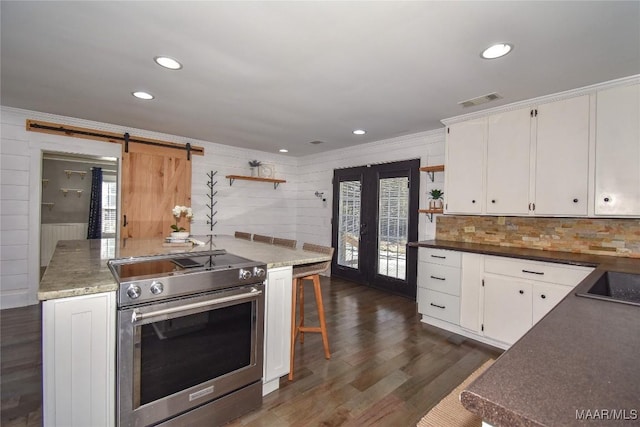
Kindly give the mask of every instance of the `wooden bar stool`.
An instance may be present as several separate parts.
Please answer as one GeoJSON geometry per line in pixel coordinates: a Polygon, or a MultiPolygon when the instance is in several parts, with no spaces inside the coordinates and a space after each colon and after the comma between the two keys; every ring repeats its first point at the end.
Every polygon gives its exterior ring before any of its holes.
{"type": "MultiPolygon", "coordinates": [[[[292,311],[290,363],[290,371],[288,377],[289,381],[293,379],[296,337],[300,334],[300,342],[304,343],[304,332],[320,333],[322,336],[325,358],[329,360],[331,356],[330,352],[323,304],[320,285],[320,279],[319,274],[325,272],[331,266],[331,260],[318,263],[304,265],[293,268],[292,311]],[[320,325],[315,327],[305,326],[304,321],[304,280],[311,280],[313,283],[320,325]],[[295,310],[298,309],[299,315],[299,320],[295,310]]],[[[303,250],[326,254],[332,257],[334,248],[306,243],[303,243],[303,250]]]]}
{"type": "Polygon", "coordinates": [[[269,236],[254,234],[253,237],[253,241],[262,242],[271,244],[273,241],[273,237],[269,236]]]}
{"type": "Polygon", "coordinates": [[[238,238],[247,240],[251,240],[251,233],[236,231],[234,235],[235,238],[238,238]]]}
{"type": "Polygon", "coordinates": [[[281,246],[294,249],[296,248],[297,242],[296,240],[286,239],[274,237],[273,242],[272,242],[274,245],[281,246]]]}

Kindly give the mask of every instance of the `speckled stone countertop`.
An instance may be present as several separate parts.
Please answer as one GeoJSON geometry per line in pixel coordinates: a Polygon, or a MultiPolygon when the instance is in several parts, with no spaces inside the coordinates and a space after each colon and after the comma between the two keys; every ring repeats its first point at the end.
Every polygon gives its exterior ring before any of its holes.
{"type": "Polygon", "coordinates": [[[640,350],[640,307],[626,304],[580,297],[575,294],[589,289],[604,270],[640,273],[640,260],[636,259],[507,248],[488,245],[469,244],[438,240],[412,243],[412,246],[439,248],[494,255],[594,266],[595,270],[587,277],[545,317],[507,351],[482,375],[461,393],[461,402],[466,408],[494,426],[638,425],[640,421],[640,366],[637,361],[640,350]]]}
{"type": "Polygon", "coordinates": [[[253,260],[266,263],[268,268],[284,267],[325,261],[329,259],[327,255],[298,249],[292,249],[263,243],[237,239],[232,236],[216,235],[212,236],[193,236],[197,239],[208,244],[203,246],[183,247],[163,247],[163,239],[127,239],[121,242],[111,239],[80,240],[60,241],[40,283],[38,294],[38,300],[45,300],[113,291],[117,290],[117,284],[106,263],[110,259],[124,258],[172,253],[183,253],[196,252],[213,249],[224,249],[230,253],[253,260]]]}

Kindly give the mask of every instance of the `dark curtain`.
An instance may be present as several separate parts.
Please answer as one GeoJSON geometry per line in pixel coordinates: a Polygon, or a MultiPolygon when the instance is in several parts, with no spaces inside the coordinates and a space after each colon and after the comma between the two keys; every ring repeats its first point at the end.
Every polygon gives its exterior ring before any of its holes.
{"type": "Polygon", "coordinates": [[[102,173],[102,168],[94,167],[92,171],[91,198],[90,197],[89,215],[87,239],[94,239],[101,238],[102,220],[101,210],[102,196],[102,184],[103,180],[102,173]]]}

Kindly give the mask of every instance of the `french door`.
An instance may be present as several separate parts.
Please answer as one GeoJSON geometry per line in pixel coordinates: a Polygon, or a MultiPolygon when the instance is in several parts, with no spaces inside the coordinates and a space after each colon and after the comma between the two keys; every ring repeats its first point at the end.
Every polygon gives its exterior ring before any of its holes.
{"type": "Polygon", "coordinates": [[[417,251],[408,251],[406,245],[410,241],[416,241],[418,231],[419,173],[419,160],[406,161],[334,170],[333,197],[332,243],[337,252],[332,263],[332,276],[343,278],[415,299],[416,293],[416,261],[417,251]]]}

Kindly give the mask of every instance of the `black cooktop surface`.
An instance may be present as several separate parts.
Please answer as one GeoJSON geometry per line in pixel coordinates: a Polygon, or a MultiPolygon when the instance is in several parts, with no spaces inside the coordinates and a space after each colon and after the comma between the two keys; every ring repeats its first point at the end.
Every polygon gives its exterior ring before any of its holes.
{"type": "Polygon", "coordinates": [[[109,266],[118,282],[124,282],[133,279],[165,277],[175,275],[206,271],[216,271],[243,267],[260,264],[251,260],[218,250],[210,253],[199,253],[149,257],[145,257],[138,259],[125,259],[109,261],[109,266]]]}

